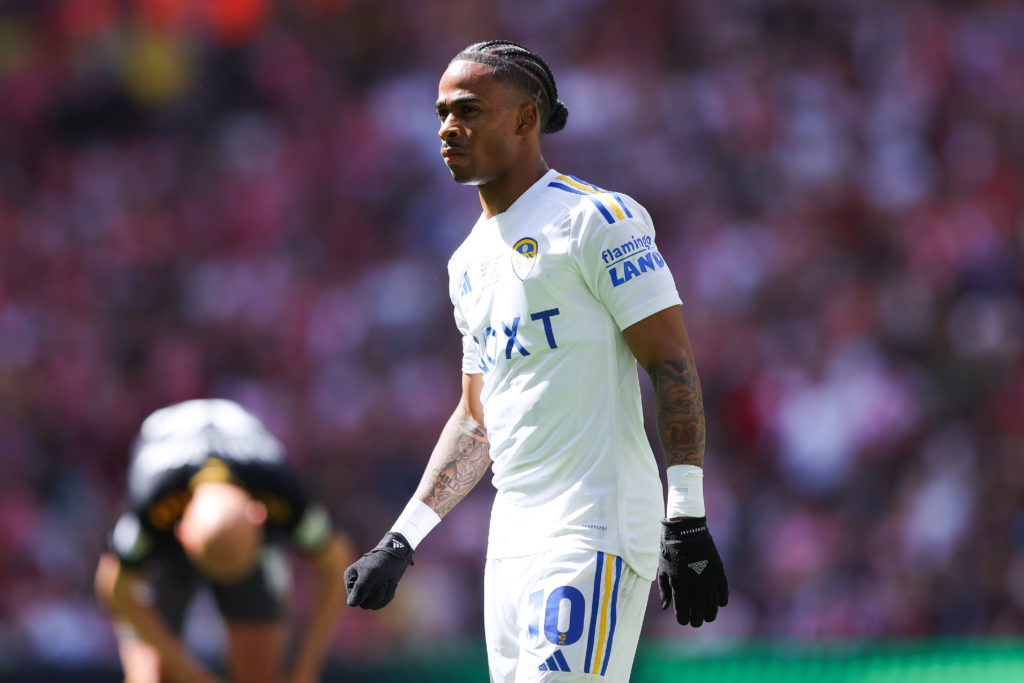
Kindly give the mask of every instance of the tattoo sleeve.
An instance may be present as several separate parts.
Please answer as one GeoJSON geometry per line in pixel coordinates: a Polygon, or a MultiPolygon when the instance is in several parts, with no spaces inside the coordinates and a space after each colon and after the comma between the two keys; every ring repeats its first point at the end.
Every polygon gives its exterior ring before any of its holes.
{"type": "Polygon", "coordinates": [[[647,369],[652,379],[655,392],[655,406],[659,436],[664,450],[666,466],[685,464],[703,467],[705,446],[705,418],[699,377],[691,360],[681,358],[670,360],[652,362],[647,369]]]}
{"type": "Polygon", "coordinates": [[[443,518],[477,484],[489,467],[489,443],[483,427],[473,418],[462,415],[455,415],[447,423],[431,456],[415,495],[443,518]]]}

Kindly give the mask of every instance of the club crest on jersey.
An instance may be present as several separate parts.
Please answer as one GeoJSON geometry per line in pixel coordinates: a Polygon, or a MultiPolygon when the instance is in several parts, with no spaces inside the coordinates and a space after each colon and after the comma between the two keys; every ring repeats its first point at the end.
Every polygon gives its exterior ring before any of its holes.
{"type": "Polygon", "coordinates": [[[520,280],[525,280],[532,270],[536,262],[536,258],[538,254],[538,244],[536,240],[532,238],[526,237],[517,241],[513,247],[513,253],[511,257],[511,264],[514,272],[520,280]]]}

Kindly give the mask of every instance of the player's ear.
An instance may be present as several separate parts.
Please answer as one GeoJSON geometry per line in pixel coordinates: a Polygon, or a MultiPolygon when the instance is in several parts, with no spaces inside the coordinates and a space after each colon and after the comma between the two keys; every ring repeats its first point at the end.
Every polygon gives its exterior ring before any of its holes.
{"type": "Polygon", "coordinates": [[[266,521],[268,514],[267,506],[262,502],[257,500],[248,500],[245,506],[245,517],[255,526],[260,526],[266,521]]]}
{"type": "Polygon", "coordinates": [[[176,540],[184,546],[190,539],[191,498],[183,509],[181,514],[177,520],[172,524],[172,531],[176,540]]]}
{"type": "Polygon", "coordinates": [[[530,102],[520,106],[516,130],[517,134],[522,135],[528,134],[534,132],[539,124],[539,110],[536,103],[530,102]]]}
{"type": "Polygon", "coordinates": [[[188,520],[183,517],[176,522],[172,527],[174,536],[184,549],[189,549],[195,544],[196,536],[196,531],[194,523],[188,520]]]}

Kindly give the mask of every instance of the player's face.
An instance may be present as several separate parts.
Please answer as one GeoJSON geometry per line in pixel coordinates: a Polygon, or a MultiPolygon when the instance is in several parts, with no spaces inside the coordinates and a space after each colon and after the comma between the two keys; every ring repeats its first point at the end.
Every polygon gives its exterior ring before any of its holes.
{"type": "Polygon", "coordinates": [[[436,111],[441,122],[439,133],[442,142],[441,153],[456,182],[477,185],[485,184],[501,177],[514,162],[517,124],[519,110],[513,90],[496,81],[489,66],[471,61],[454,61],[440,79],[436,111]]]}

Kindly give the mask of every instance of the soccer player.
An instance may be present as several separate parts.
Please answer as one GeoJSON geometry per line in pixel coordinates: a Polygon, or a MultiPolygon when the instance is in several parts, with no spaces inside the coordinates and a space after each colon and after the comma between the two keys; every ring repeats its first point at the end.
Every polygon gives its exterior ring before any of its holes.
{"type": "Polygon", "coordinates": [[[485,634],[491,678],[496,681],[628,680],[652,581],[658,579],[663,609],[674,603],[677,621],[696,627],[713,620],[728,598],[727,578],[705,520],[702,481],[706,429],[700,386],[673,278],[655,243],[648,211],[631,198],[548,168],[541,154],[541,136],[562,130],[568,115],[547,65],[536,54],[510,41],[472,44],[453,58],[440,80],[436,108],[440,121],[441,154],[456,183],[475,185],[484,211],[449,263],[449,292],[463,342],[462,399],[442,432],[413,498],[380,543],[345,571],[349,604],[375,610],[388,604],[421,539],[478,483],[490,465],[497,491],[491,515],[485,574],[485,634]],[[658,426],[669,486],[666,512],[658,469],[644,432],[637,361],[653,378],[658,426]]]}
{"type": "Polygon", "coordinates": [[[230,400],[206,399],[189,401],[157,410],[143,422],[134,446],[128,474],[128,508],[117,521],[95,575],[96,594],[115,619],[121,660],[127,683],[213,683],[222,680],[208,671],[186,650],[180,635],[186,607],[199,585],[208,584],[226,623],[229,670],[238,683],[311,683],[318,680],[329,640],[344,597],[342,571],[352,558],[348,539],[333,529],[325,507],[310,501],[284,461],[283,447],[255,416],[230,400]],[[288,637],[287,608],[290,586],[286,541],[311,560],[316,579],[314,608],[286,679],[282,673],[288,637]]]}

